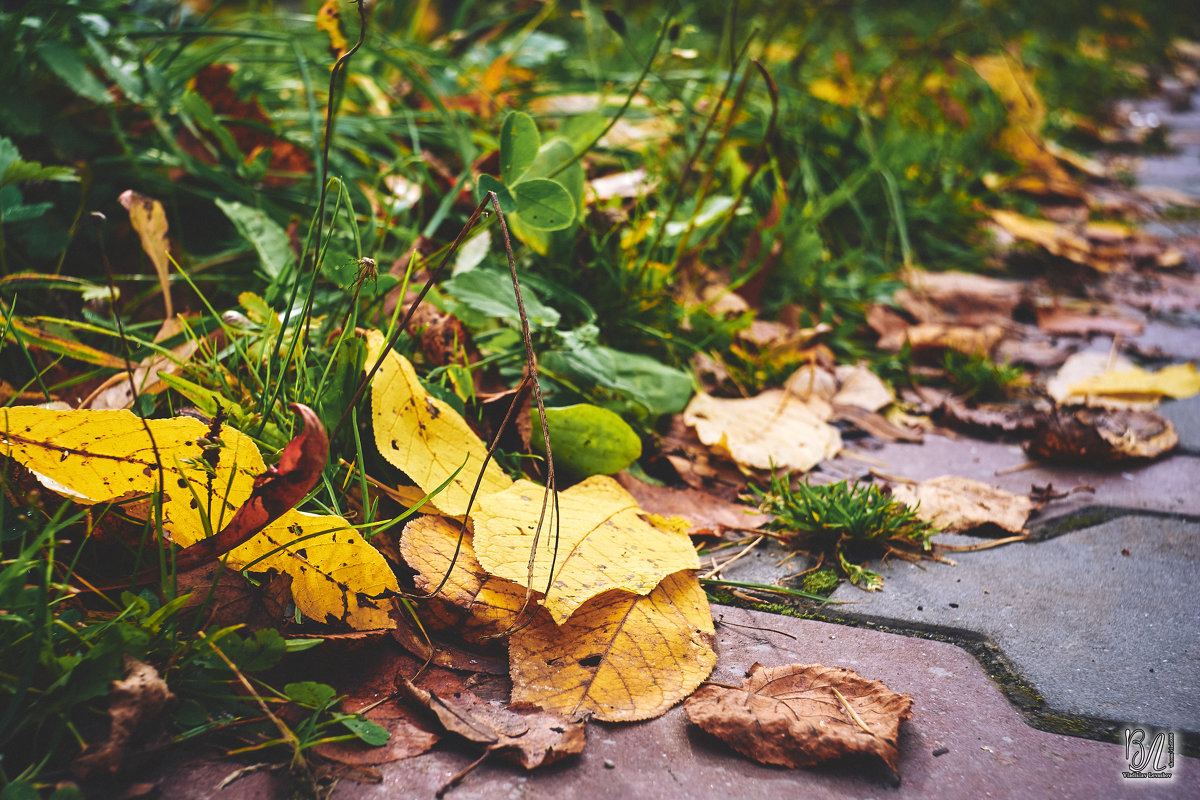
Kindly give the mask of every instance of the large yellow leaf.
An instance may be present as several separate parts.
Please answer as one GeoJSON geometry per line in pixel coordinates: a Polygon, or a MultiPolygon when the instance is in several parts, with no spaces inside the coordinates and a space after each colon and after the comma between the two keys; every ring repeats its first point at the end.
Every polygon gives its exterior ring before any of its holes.
{"type": "Polygon", "coordinates": [[[540,612],[532,624],[514,634],[510,642],[510,662],[514,701],[526,701],[567,716],[586,711],[605,721],[633,721],[658,716],[689,695],[709,675],[715,663],[714,630],[706,597],[694,573],[682,570],[667,577],[649,596],[632,595],[623,591],[608,591],[578,610],[564,625],[557,625],[548,613],[540,612]]]}
{"type": "MultiPolygon", "coordinates": [[[[421,385],[410,362],[398,353],[389,351],[372,384],[372,423],[377,448],[387,461],[401,470],[425,493],[432,492],[462,465],[462,469],[446,488],[431,499],[430,504],[443,513],[454,517],[466,513],[469,498],[488,448],[471,429],[465,420],[446,403],[429,395],[421,385]]],[[[507,489],[513,483],[493,460],[484,470],[479,492],[479,498],[507,489]]],[[[368,363],[374,363],[387,342],[379,331],[369,331],[366,336],[368,347],[368,363]]]]}
{"type": "MultiPolygon", "coordinates": [[[[640,519],[637,501],[609,476],[594,476],[559,494],[561,529],[557,544],[548,514],[534,557],[531,589],[543,592],[554,577],[543,604],[557,623],[562,624],[587,600],[611,589],[621,589],[641,595],[649,594],[665,577],[680,570],[699,568],[698,556],[686,534],[661,530],[640,519]]],[[[473,516],[475,552],[482,566],[490,573],[526,586],[530,584],[528,565],[543,501],[543,488],[523,479],[505,491],[483,499],[473,516]]]]}
{"type": "MultiPolygon", "coordinates": [[[[510,629],[516,624],[526,603],[527,589],[511,581],[487,574],[474,553],[472,534],[467,533],[459,547],[460,528],[457,522],[438,516],[424,516],[412,521],[405,527],[401,541],[401,553],[405,560],[416,572],[414,580],[416,587],[423,592],[431,592],[440,585],[439,599],[457,608],[461,613],[461,618],[455,620],[456,631],[467,641],[479,643],[501,634],[510,629]]],[[[533,598],[541,598],[535,591],[533,598]]]]}
{"type": "MultiPolygon", "coordinates": [[[[219,454],[210,484],[204,456],[209,427],[189,417],[144,421],[126,410],[60,411],[30,407],[0,409],[0,441],[5,453],[30,469],[45,486],[84,504],[110,502],[157,491],[159,483],[158,463],[162,463],[163,529],[180,546],[190,545],[205,537],[205,516],[215,532],[228,522],[253,491],[253,478],[266,470],[263,460],[250,438],[225,425],[219,432],[219,442],[207,445],[209,454],[219,454]]],[[[296,542],[254,564],[256,570],[276,569],[291,575],[294,600],[304,614],[320,621],[339,619],[358,629],[394,627],[388,616],[386,596],[400,588],[381,554],[364,542],[343,517],[306,514],[292,509],[229,554],[229,566],[243,567],[287,543],[296,542]]]]}

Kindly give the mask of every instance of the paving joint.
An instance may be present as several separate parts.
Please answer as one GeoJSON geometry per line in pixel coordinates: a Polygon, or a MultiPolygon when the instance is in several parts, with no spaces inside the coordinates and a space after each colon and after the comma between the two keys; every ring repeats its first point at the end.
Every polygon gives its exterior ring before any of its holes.
{"type": "Polygon", "coordinates": [[[1129,517],[1140,517],[1177,520],[1194,523],[1200,523],[1200,515],[1186,513],[1100,504],[1077,509],[1063,515],[1032,521],[1027,527],[1032,541],[1038,542],[1049,541],[1063,535],[1080,531],[1112,521],[1129,517]]]}
{"type": "MultiPolygon", "coordinates": [[[[768,613],[853,628],[880,632],[954,645],[968,653],[1028,725],[1044,732],[1110,743],[1119,743],[1121,729],[1128,721],[1091,716],[1045,708],[1042,696],[1005,654],[1002,647],[990,636],[966,629],[932,623],[915,623],[883,617],[853,617],[809,609],[799,603],[785,602],[771,605],[768,613]]],[[[1182,743],[1178,751],[1186,756],[1200,758],[1200,731],[1181,729],[1175,731],[1182,743]]],[[[753,611],[767,610],[736,598],[721,598],[720,603],[753,611]]]]}

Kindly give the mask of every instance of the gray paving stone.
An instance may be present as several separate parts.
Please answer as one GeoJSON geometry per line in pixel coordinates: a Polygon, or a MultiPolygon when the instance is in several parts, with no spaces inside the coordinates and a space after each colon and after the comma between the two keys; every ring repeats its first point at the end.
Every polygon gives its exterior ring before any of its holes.
{"type": "MultiPolygon", "coordinates": [[[[1123,746],[1050,734],[1027,727],[970,655],[954,645],[855,628],[717,607],[719,663],[712,680],[737,684],[751,664],[819,663],[846,666],[914,697],[913,717],[901,728],[899,765],[903,784],[893,790],[870,765],[848,764],[817,770],[786,770],[757,765],[738,756],[687,724],[681,707],[656,720],[632,725],[591,725],[585,754],[570,762],[534,774],[487,762],[445,795],[450,800],[496,800],[501,797],[534,800],[625,800],[774,800],[785,797],[825,800],[860,798],[1006,798],[1013,800],[1200,797],[1200,761],[1177,755],[1171,783],[1123,780],[1123,746]]],[[[341,782],[332,796],[346,800],[365,798],[432,798],[437,787],[472,761],[470,754],[442,749],[381,768],[383,782],[375,786],[341,782]]],[[[161,796],[187,800],[218,796],[212,787],[235,767],[231,763],[168,766],[160,785],[161,796]]],[[[220,798],[280,797],[280,779],[271,773],[254,773],[232,784],[220,798]]]]}
{"type": "MultiPolygon", "coordinates": [[[[934,626],[968,631],[990,637],[1045,701],[1047,710],[1200,732],[1200,608],[1195,599],[1200,583],[1200,523],[1156,517],[1128,516],[1049,540],[953,555],[958,565],[894,561],[879,571],[886,577],[883,592],[867,593],[845,584],[832,597],[852,604],[832,609],[840,617],[886,621],[899,626],[934,626]]],[[[970,537],[939,537],[954,543],[970,543],[970,537]]]]}
{"type": "Polygon", "coordinates": [[[1119,507],[1134,510],[1200,516],[1200,457],[1179,454],[1148,463],[1133,463],[1111,467],[1086,468],[1075,466],[1038,464],[1026,469],[1011,471],[1027,462],[1027,457],[1018,445],[961,438],[956,440],[928,434],[923,444],[893,443],[861,453],[867,460],[856,460],[852,455],[839,458],[838,464],[851,472],[864,473],[872,466],[880,472],[897,477],[922,480],[948,474],[977,479],[1016,493],[1028,493],[1032,486],[1052,485],[1057,492],[1089,486],[1093,491],[1080,491],[1046,506],[1034,521],[1039,524],[1079,512],[1091,506],[1119,507]]]}
{"type": "Polygon", "coordinates": [[[1187,399],[1164,402],[1160,408],[1160,413],[1174,424],[1179,437],[1179,452],[1195,455],[1200,455],[1200,394],[1187,399]]]}

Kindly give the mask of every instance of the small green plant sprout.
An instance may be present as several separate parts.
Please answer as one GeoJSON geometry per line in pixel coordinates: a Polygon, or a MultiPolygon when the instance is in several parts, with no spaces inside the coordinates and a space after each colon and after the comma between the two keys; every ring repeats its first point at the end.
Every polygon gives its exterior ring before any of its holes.
{"type": "Polygon", "coordinates": [[[1027,375],[1020,368],[1004,364],[999,364],[982,354],[970,355],[953,350],[947,350],[944,356],[943,365],[949,380],[965,398],[986,399],[994,399],[1004,396],[1008,390],[1028,383],[1027,375]]]}
{"type": "Polygon", "coordinates": [[[759,499],[761,511],[774,515],[770,528],[783,532],[783,538],[811,545],[823,555],[832,553],[836,558],[841,572],[856,585],[872,591],[882,587],[883,579],[879,574],[850,562],[843,549],[848,547],[856,551],[873,542],[882,545],[886,553],[911,557],[911,546],[918,543],[922,552],[931,550],[931,537],[939,531],[935,526],[918,518],[915,509],[892,498],[876,485],[851,483],[845,480],[825,485],[812,485],[806,481],[791,488],[790,474],[772,476],[769,488],[765,491],[751,487],[759,499]]]}

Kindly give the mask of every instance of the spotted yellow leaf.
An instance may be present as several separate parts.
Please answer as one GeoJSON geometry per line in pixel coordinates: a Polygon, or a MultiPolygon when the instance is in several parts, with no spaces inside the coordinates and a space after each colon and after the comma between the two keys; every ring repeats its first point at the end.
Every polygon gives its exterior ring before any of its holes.
{"type": "MultiPolygon", "coordinates": [[[[158,492],[161,464],[163,530],[179,546],[189,546],[222,527],[251,495],[254,477],[266,471],[264,461],[250,438],[226,425],[212,442],[208,425],[189,417],[143,421],[127,410],[61,411],[31,407],[0,408],[0,450],[32,471],[43,485],[82,504],[110,502],[158,492]],[[211,473],[204,456],[217,459],[211,473]]],[[[387,614],[388,596],[400,588],[385,560],[342,517],[309,515],[292,509],[282,515],[249,541],[231,551],[227,564],[263,571],[275,569],[292,575],[294,601],[305,616],[322,621],[341,620],[358,629],[394,627],[387,614]]]]}
{"type": "MultiPolygon", "coordinates": [[[[390,350],[373,381],[371,393],[372,424],[377,448],[384,458],[411,478],[424,493],[431,493],[461,466],[462,468],[446,488],[431,498],[430,505],[448,516],[460,516],[467,512],[468,501],[486,455],[487,447],[458,413],[446,403],[432,396],[422,387],[410,362],[398,353],[390,350]]],[[[508,488],[513,483],[493,460],[484,470],[479,492],[480,498],[508,488]]],[[[376,330],[365,334],[368,345],[367,363],[373,363],[386,345],[385,337],[376,330]]]]}

